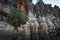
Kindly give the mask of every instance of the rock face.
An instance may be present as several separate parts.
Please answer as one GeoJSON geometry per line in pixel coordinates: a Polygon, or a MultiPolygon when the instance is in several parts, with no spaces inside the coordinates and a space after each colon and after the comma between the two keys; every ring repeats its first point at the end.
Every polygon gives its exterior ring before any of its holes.
{"type": "MultiPolygon", "coordinates": [[[[42,21],[41,21],[42,25],[45,23],[46,23],[45,25],[47,25],[48,26],[47,29],[51,28],[50,29],[55,29],[55,28],[59,28],[59,26],[58,26],[60,24],[57,19],[59,19],[60,22],[60,10],[59,10],[60,8],[58,6],[55,5],[54,7],[51,6],[51,4],[45,4],[42,0],[37,3],[36,5],[34,5],[34,11],[36,13],[36,17],[39,18],[40,21],[42,17],[42,21]],[[46,20],[45,22],[42,22],[43,20],[46,20]],[[45,15],[43,16],[43,15],[45,15]],[[49,27],[49,26],[51,26],[49,27]],[[48,18],[49,17],[49,18],[48,18]]],[[[43,28],[44,28],[44,27],[43,28]]],[[[46,27],[45,28],[46,28],[46,27]]]]}
{"type": "MultiPolygon", "coordinates": [[[[56,6],[52,7],[51,4],[46,4],[42,1],[38,2],[35,6],[36,8],[37,6],[38,5],[40,13],[45,14],[45,15],[49,12],[51,12],[54,16],[59,17],[60,13],[59,11],[59,7],[55,5],[56,6]]],[[[38,10],[36,9],[35,7],[36,11],[38,10]]]]}
{"type": "Polygon", "coordinates": [[[13,26],[12,26],[7,23],[3,21],[0,21],[0,30],[14,30],[13,26]]]}
{"type": "MultiPolygon", "coordinates": [[[[42,0],[39,1],[36,5],[33,5],[32,0],[30,1],[27,0],[27,1],[22,1],[22,0],[19,1],[20,2],[20,4],[18,3],[19,6],[21,6],[21,9],[22,11],[27,11],[27,13],[30,14],[28,12],[31,11],[34,15],[36,15],[37,18],[39,18],[40,21],[41,21],[41,25],[45,26],[41,28],[45,28],[45,29],[48,29],[48,27],[47,26],[49,26],[50,29],[50,26],[53,26],[53,27],[51,27],[52,30],[53,28],[60,28],[59,26],[60,26],[59,24],[60,24],[60,8],[58,6],[55,5],[54,7],[51,6],[51,4],[45,4],[42,0]],[[22,4],[20,5],[20,4],[22,4]],[[44,25],[43,25],[44,24],[44,25]],[[46,27],[45,27],[46,26],[46,27]]],[[[7,8],[3,7],[3,9],[5,11],[10,12],[6,10],[9,10],[10,8],[7,6],[7,8]]],[[[11,2],[12,5],[14,5],[16,2],[15,0],[13,4],[11,0],[9,2],[11,2]]],[[[3,2],[7,3],[7,1],[3,1],[1,0],[1,4],[3,2]]],[[[31,19],[35,19],[32,17],[33,15],[31,15],[31,19]]],[[[0,4],[0,5],[2,5],[0,4]]],[[[1,8],[1,6],[0,7],[1,8]]],[[[9,4],[9,3],[8,3],[9,4]]]]}

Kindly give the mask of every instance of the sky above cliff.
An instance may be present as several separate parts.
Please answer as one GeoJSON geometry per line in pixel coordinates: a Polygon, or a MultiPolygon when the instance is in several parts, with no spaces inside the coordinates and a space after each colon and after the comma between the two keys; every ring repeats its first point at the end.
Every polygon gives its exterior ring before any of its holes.
{"type": "Polygon", "coordinates": [[[48,4],[52,4],[53,8],[55,4],[56,5],[60,7],[60,0],[43,0],[44,3],[48,4]]]}
{"type": "MultiPolygon", "coordinates": [[[[53,8],[55,4],[56,5],[60,7],[60,0],[44,0],[42,1],[46,4],[52,4],[52,6],[53,8]]],[[[35,5],[38,1],[39,0],[33,0],[33,2],[35,5]]]]}

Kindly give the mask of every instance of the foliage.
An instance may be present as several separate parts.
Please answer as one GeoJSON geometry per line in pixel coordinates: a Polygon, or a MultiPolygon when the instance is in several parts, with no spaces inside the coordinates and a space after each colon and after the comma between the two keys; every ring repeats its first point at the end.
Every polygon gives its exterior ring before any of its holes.
{"type": "Polygon", "coordinates": [[[16,28],[19,26],[21,25],[19,24],[25,24],[28,18],[27,18],[26,14],[25,14],[18,8],[13,7],[12,9],[11,7],[11,10],[9,14],[7,15],[6,20],[7,22],[11,24],[16,28]]]}

